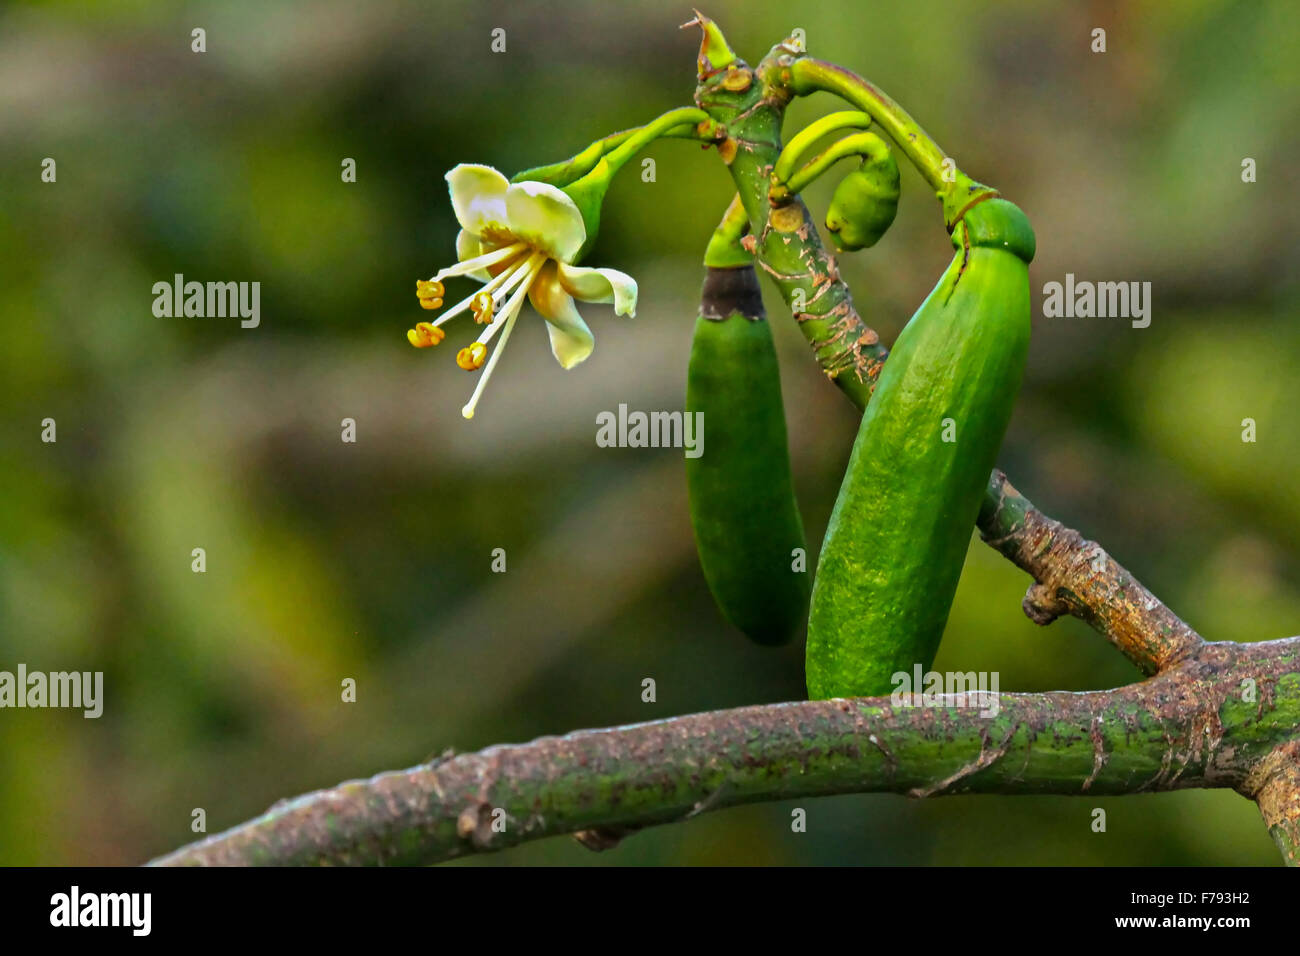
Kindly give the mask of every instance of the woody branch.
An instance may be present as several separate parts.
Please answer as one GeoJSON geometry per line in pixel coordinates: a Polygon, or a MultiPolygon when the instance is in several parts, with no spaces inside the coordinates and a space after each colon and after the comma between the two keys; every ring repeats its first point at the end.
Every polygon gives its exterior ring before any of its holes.
{"type": "Polygon", "coordinates": [[[859,792],[887,792],[919,797],[966,793],[1110,795],[1201,787],[1231,787],[1260,800],[1276,840],[1296,846],[1296,804],[1280,797],[1296,770],[1293,736],[1300,717],[1300,637],[1251,645],[1211,644],[1153,679],[1116,690],[1087,693],[1002,694],[992,702],[941,697],[927,706],[894,706],[888,698],[819,701],[747,707],[489,748],[283,801],[255,820],[154,861],[158,865],[427,864],[567,833],[622,833],[741,804],[859,792]],[[1260,691],[1253,703],[1238,690],[1247,680],[1260,691]]]}

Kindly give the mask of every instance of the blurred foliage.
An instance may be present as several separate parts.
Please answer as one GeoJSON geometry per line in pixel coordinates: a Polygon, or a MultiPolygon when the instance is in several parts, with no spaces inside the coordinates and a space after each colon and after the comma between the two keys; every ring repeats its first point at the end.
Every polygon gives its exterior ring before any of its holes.
{"type": "MultiPolygon", "coordinates": [[[[540,322],[523,322],[475,421],[458,416],[472,383],[450,360],[466,329],[453,325],[445,350],[415,352],[403,337],[418,313],[411,282],[451,261],[455,228],[441,175],[458,161],[485,161],[508,172],[568,155],[595,138],[690,101],[697,36],[676,30],[690,12],[656,3],[137,2],[9,4],[0,20],[0,668],[104,670],[107,702],[99,721],[64,711],[0,711],[0,863],[135,863],[188,841],[191,809],[206,808],[210,833],[246,819],[280,798],[459,748],[803,695],[801,646],[765,652],[729,631],[712,606],[693,555],[680,459],[670,451],[597,449],[594,415],[605,408],[680,408],[704,242],[731,193],[717,156],[680,141],[655,144],[656,182],[628,173],[611,191],[594,260],[635,274],[643,292],[635,321],[588,308],[599,346],[590,362],[566,374],[550,359],[540,322]],[[262,327],[243,331],[235,319],[155,319],[151,286],[173,276],[262,283],[262,327]],[[42,418],[58,420],[58,444],[39,441],[42,418]],[[358,680],[358,703],[339,702],[342,678],[358,680]],[[57,159],[58,183],[39,182],[42,158],[57,159]],[[490,30],[507,29],[507,53],[489,52],[490,30]],[[643,677],[658,680],[658,703],[640,702],[643,677]],[[357,444],[340,442],[341,418],[357,420],[357,444]],[[207,549],[207,574],[190,572],[193,547],[207,549]],[[489,573],[495,547],[507,549],[508,573],[489,573]],[[190,52],[193,27],[207,29],[207,53],[190,52]],[[340,182],[342,158],[356,158],[357,183],[340,182]]],[[[1154,322],[1142,331],[1119,319],[1036,320],[1028,381],[1002,459],[1018,486],[1047,511],[1102,543],[1211,640],[1286,637],[1300,626],[1299,365],[1294,185],[1300,80],[1294,5],[1288,2],[1007,2],[980,11],[956,0],[869,5],[720,0],[706,10],[750,60],[800,26],[813,53],[861,71],[905,103],[973,176],[996,184],[1028,211],[1039,233],[1033,287],[1064,277],[1154,282],[1154,322]],[[1258,160],[1259,183],[1240,182],[1241,157],[1258,160]],[[1089,52],[1094,26],[1108,30],[1108,53],[1089,52]],[[1244,417],[1257,420],[1258,442],[1239,440],[1244,417]]],[[[727,811],[639,835],[603,856],[558,839],[474,862],[612,864],[934,863],[1275,864],[1254,806],[1229,792],[1187,792],[1120,799],[840,797],[811,804],[808,834],[791,834],[786,803],[727,811]],[[1096,805],[1108,810],[1108,833],[1089,830],[1096,805]]],[[[1019,611],[1025,575],[975,543],[937,667],[1000,671],[1002,690],[1086,689],[1126,684],[1137,674],[1076,620],[1036,629],[1019,611]]],[[[793,453],[810,542],[819,541],[856,426],[851,409],[821,377],[778,301],[769,300],[784,364],[793,453]]],[[[917,176],[907,171],[895,231],[877,249],[842,261],[863,313],[891,340],[947,263],[946,240],[917,176]]],[[[792,106],[797,124],[835,107],[822,98],[792,106]]],[[[833,182],[807,194],[823,210],[833,182]]]]}

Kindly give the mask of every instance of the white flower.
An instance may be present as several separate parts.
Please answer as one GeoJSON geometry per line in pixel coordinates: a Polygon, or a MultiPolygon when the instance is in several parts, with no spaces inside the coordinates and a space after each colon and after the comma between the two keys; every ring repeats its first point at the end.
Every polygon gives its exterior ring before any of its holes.
{"type": "Polygon", "coordinates": [[[592,333],[578,312],[573,299],[601,303],[613,303],[616,314],[634,316],[638,286],[630,276],[612,269],[583,268],[572,264],[588,238],[583,216],[574,201],[561,189],[545,183],[528,181],[512,184],[497,170],[484,165],[460,164],[446,175],[455,215],[462,228],[456,240],[458,263],[437,273],[431,280],[417,281],[417,293],[424,308],[440,309],[445,289],[441,279],[465,275],[485,283],[484,288],[451,307],[433,323],[420,323],[408,333],[409,342],[418,347],[436,346],[446,335],[438,327],[459,313],[470,310],[478,322],[486,326],[477,340],[457,354],[458,366],[473,371],[488,363],[463,414],[470,419],[527,297],[547,323],[552,350],[561,367],[569,369],[586,359],[595,346],[592,333]],[[499,331],[501,340],[488,359],[487,346],[499,331]]]}

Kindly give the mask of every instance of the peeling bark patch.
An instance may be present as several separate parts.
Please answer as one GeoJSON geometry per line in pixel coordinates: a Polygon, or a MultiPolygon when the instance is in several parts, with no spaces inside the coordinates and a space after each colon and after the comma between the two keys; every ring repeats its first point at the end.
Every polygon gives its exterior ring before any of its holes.
{"type": "Polygon", "coordinates": [[[1082,790],[1087,791],[1109,758],[1105,751],[1105,743],[1101,730],[1102,718],[1098,717],[1091,724],[1090,735],[1094,748],[1094,761],[1092,771],[1083,783],[1082,790]]]}
{"type": "Polygon", "coordinates": [[[996,748],[989,749],[987,732],[982,732],[980,752],[975,760],[965,765],[954,773],[932,785],[912,789],[908,792],[908,796],[920,799],[948,791],[953,784],[992,765],[1007,753],[1010,742],[1021,725],[1016,722],[996,748]]]}

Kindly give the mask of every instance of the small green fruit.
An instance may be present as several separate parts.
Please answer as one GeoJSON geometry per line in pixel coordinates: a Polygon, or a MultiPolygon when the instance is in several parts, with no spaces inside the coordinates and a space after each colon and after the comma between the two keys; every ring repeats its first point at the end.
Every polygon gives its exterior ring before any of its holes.
{"type": "Polygon", "coordinates": [[[826,225],[839,251],[854,251],[870,247],[882,237],[895,219],[900,195],[900,176],[897,162],[884,142],[877,137],[878,144],[865,157],[860,167],[847,175],[836,188],[826,219],[826,225]]]}

